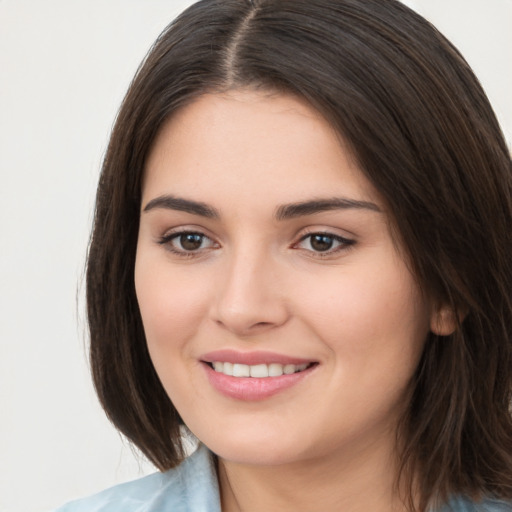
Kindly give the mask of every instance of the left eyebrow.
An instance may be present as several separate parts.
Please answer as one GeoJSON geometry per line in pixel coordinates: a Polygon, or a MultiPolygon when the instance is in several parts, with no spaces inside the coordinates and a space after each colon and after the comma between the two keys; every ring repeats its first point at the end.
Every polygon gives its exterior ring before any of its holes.
{"type": "Polygon", "coordinates": [[[331,198],[327,199],[321,199],[288,204],[280,206],[276,211],[275,216],[277,220],[285,220],[314,214],[332,210],[359,209],[363,209],[378,212],[383,212],[376,204],[371,202],[351,199],[347,198],[331,198]]]}
{"type": "Polygon", "coordinates": [[[181,211],[208,218],[216,219],[220,218],[219,212],[214,208],[205,203],[168,195],[164,195],[155,198],[148,202],[143,209],[144,212],[159,208],[181,211]]]}

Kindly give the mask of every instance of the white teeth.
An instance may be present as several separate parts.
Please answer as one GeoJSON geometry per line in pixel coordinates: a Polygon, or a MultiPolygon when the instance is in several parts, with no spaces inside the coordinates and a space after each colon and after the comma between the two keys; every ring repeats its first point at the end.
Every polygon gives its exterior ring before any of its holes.
{"type": "Polygon", "coordinates": [[[261,378],[268,377],[269,375],[269,370],[267,365],[265,364],[260,364],[258,365],[250,366],[250,376],[252,377],[261,378]]]}
{"type": "Polygon", "coordinates": [[[249,377],[250,375],[250,369],[249,365],[239,364],[234,363],[236,364],[233,364],[233,376],[238,377],[249,377]]]}
{"type": "Polygon", "coordinates": [[[268,365],[268,375],[271,377],[281,376],[283,373],[283,365],[275,363],[271,363],[273,364],[268,365]]]}
{"type": "Polygon", "coordinates": [[[278,377],[284,374],[287,375],[302,371],[308,368],[309,364],[307,363],[299,365],[289,364],[283,365],[278,363],[251,365],[240,364],[227,362],[213,362],[212,364],[215,371],[227,375],[237,377],[251,377],[255,378],[278,377]]]}
{"type": "Polygon", "coordinates": [[[284,374],[289,375],[287,374],[292,374],[294,373],[296,368],[295,365],[291,364],[288,364],[284,366],[283,370],[284,374]]]}
{"type": "Polygon", "coordinates": [[[223,364],[223,369],[220,371],[225,374],[231,376],[233,375],[233,363],[228,362],[220,363],[221,364],[223,364]]]}

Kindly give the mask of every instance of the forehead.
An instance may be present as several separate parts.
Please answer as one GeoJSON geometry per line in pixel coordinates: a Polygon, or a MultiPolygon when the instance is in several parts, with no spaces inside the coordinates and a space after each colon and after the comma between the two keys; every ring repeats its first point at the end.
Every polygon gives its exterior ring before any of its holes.
{"type": "Polygon", "coordinates": [[[196,193],[213,199],[222,192],[237,197],[245,191],[262,192],[284,202],[293,201],[313,195],[333,196],[333,186],[341,194],[375,201],[379,196],[361,171],[352,155],[346,148],[340,136],[324,118],[305,101],[294,96],[244,90],[220,94],[205,94],[177,112],[164,124],[157,137],[146,164],[143,197],[160,193],[196,193]]]}

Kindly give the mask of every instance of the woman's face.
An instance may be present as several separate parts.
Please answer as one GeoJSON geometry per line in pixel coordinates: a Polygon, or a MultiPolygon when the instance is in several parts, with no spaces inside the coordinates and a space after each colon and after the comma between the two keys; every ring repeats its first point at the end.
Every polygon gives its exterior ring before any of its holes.
{"type": "Polygon", "coordinates": [[[242,463],[273,464],[302,461],[324,455],[342,455],[392,443],[396,421],[404,405],[405,392],[420,357],[431,319],[430,306],[426,303],[391,236],[384,204],[327,122],[307,104],[291,96],[237,91],[228,94],[205,95],[180,111],[161,130],[148,161],[145,175],[135,275],[136,289],[151,358],[166,391],[190,430],[221,458],[242,463]]]}

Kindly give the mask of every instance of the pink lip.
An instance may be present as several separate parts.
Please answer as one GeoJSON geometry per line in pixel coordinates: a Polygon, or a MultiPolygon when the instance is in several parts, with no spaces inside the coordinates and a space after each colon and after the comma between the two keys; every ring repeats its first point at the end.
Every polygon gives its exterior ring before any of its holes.
{"type": "Polygon", "coordinates": [[[315,362],[315,361],[264,351],[240,352],[229,349],[221,350],[210,352],[201,356],[200,359],[205,362],[212,363],[217,361],[222,362],[227,362],[250,365],[279,363],[284,365],[289,364],[298,365],[315,362]]]}
{"type": "Polygon", "coordinates": [[[319,364],[313,364],[301,372],[275,377],[256,378],[248,377],[232,377],[216,371],[208,364],[217,361],[250,365],[278,363],[283,364],[293,364],[297,365],[317,362],[300,358],[296,358],[268,352],[257,352],[243,353],[230,350],[222,350],[204,354],[201,358],[203,368],[212,387],[227,397],[247,401],[256,401],[268,398],[293,386],[309,376],[319,364]]]}

